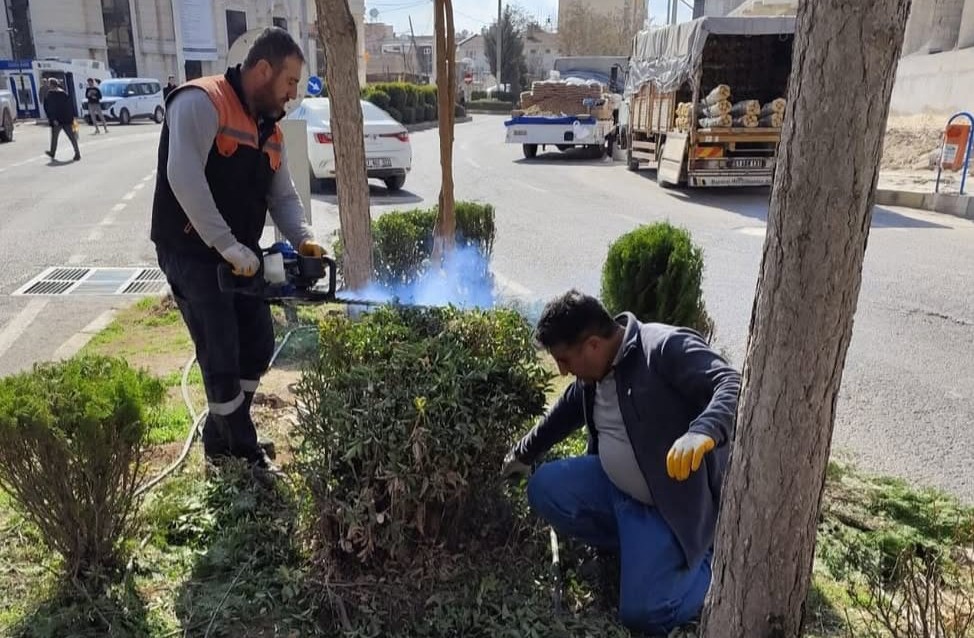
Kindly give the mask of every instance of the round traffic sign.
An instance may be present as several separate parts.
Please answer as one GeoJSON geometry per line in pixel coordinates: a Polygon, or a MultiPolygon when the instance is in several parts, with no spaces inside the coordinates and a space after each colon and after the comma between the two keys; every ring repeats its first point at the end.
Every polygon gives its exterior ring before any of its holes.
{"type": "Polygon", "coordinates": [[[307,90],[308,94],[313,96],[317,96],[321,94],[323,89],[324,84],[321,78],[317,76],[312,76],[308,79],[307,90]]]}

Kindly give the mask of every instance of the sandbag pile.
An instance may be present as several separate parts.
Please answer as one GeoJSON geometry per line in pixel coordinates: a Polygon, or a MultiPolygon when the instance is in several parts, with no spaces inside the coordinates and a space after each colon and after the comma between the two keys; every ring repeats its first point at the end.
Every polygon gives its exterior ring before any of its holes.
{"type": "MultiPolygon", "coordinates": [[[[588,114],[590,107],[585,106],[584,101],[591,100],[607,103],[607,98],[604,94],[603,86],[597,82],[593,82],[586,84],[564,81],[547,80],[534,82],[531,91],[522,92],[520,96],[521,100],[520,109],[533,114],[573,115],[588,114]]],[[[598,117],[602,114],[602,109],[592,108],[592,114],[598,117]]],[[[611,119],[611,108],[608,115],[611,119]]]]}
{"type": "Polygon", "coordinates": [[[728,85],[718,85],[699,103],[695,105],[689,102],[684,102],[677,105],[675,124],[677,130],[684,132],[690,129],[691,118],[696,118],[698,127],[703,128],[755,128],[759,127],[778,128],[782,126],[786,103],[786,99],[778,98],[764,105],[758,100],[748,99],[735,102],[731,101],[731,91],[728,85]]]}

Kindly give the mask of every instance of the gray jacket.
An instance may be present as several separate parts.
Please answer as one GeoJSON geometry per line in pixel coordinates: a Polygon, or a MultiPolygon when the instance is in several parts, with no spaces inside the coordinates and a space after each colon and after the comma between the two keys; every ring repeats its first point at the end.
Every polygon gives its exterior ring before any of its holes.
{"type": "MultiPolygon", "coordinates": [[[[623,346],[623,355],[615,370],[619,404],[636,459],[650,490],[654,504],[677,538],[688,565],[696,565],[712,547],[724,473],[727,465],[741,383],[741,376],[693,330],[660,324],[640,324],[623,346]],[[717,447],[705,456],[705,463],[683,483],[669,477],[666,468],[666,457],[673,443],[687,432],[704,434],[714,439],[717,447]]],[[[515,453],[522,462],[531,463],[582,426],[586,426],[589,438],[588,453],[598,454],[598,436],[593,421],[595,387],[576,380],[546,415],[515,447],[515,453]]],[[[639,323],[633,315],[626,313],[621,317],[639,323]]]]}

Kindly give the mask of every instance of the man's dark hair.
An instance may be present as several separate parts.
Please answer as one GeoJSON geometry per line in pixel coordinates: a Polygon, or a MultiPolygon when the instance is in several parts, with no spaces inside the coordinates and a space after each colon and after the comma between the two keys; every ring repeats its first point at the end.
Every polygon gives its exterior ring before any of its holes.
{"type": "Polygon", "coordinates": [[[299,45],[287,31],[278,27],[268,27],[258,36],[252,45],[244,62],[243,69],[249,69],[254,68],[260,60],[266,60],[276,70],[280,68],[287,57],[297,57],[301,62],[305,61],[304,55],[299,45]]]}
{"type": "Polygon", "coordinates": [[[619,326],[598,299],[573,289],[563,295],[551,301],[546,305],[538,322],[535,332],[535,339],[543,347],[549,350],[554,347],[574,345],[591,336],[610,338],[619,326]]]}

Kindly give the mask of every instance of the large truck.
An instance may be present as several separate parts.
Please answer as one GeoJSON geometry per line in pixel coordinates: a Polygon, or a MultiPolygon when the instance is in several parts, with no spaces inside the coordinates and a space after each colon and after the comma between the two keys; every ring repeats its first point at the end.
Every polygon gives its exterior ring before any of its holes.
{"type": "Polygon", "coordinates": [[[511,119],[505,122],[507,143],[521,145],[525,159],[532,159],[550,146],[565,151],[578,147],[586,148],[595,156],[601,156],[617,122],[618,107],[621,103],[628,60],[624,57],[606,56],[575,56],[558,58],[554,63],[554,73],[549,81],[535,82],[531,92],[522,93],[520,108],[513,111],[511,119]]]}
{"type": "Polygon", "coordinates": [[[779,111],[776,118],[749,119],[746,126],[736,117],[727,125],[727,121],[699,111],[714,106],[701,103],[716,90],[730,90],[729,103],[756,102],[763,109],[782,106],[787,95],[795,27],[794,17],[705,17],[687,23],[639,32],[634,38],[626,82],[623,136],[629,170],[655,169],[658,182],[665,187],[681,185],[692,187],[767,186],[772,184],[782,120],[788,115],[779,111]]]}

